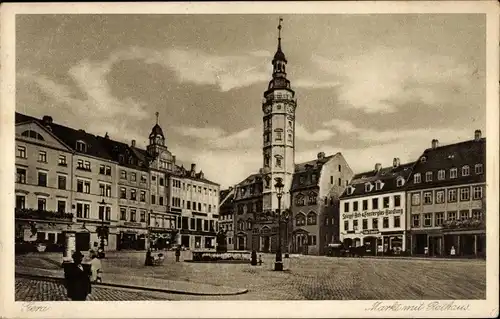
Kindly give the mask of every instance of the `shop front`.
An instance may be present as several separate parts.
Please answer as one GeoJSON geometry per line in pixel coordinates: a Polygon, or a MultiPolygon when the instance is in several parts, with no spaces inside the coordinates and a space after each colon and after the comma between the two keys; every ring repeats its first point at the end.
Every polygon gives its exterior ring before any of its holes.
{"type": "Polygon", "coordinates": [[[404,231],[393,231],[391,232],[381,232],[381,238],[379,241],[379,246],[382,245],[384,254],[395,255],[399,255],[406,250],[406,244],[405,235],[404,231]]]}
{"type": "Polygon", "coordinates": [[[146,240],[147,242],[147,230],[138,228],[137,229],[124,227],[119,227],[118,230],[117,246],[117,250],[142,250],[146,249],[147,245],[146,240]]]}
{"type": "Polygon", "coordinates": [[[177,243],[176,238],[177,240],[177,230],[173,229],[158,228],[152,227],[149,230],[150,248],[160,250],[164,249],[168,249],[172,247],[172,245],[177,243]]]}

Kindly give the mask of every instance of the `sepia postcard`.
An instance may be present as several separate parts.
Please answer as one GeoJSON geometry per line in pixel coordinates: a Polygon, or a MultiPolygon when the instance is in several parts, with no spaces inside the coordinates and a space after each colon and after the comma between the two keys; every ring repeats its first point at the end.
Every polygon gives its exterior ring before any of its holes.
{"type": "Polygon", "coordinates": [[[499,169],[499,7],[497,1],[280,2],[74,3],[3,4],[1,12],[2,94],[0,118],[1,299],[1,318],[235,318],[432,317],[490,318],[498,317],[499,169]]]}

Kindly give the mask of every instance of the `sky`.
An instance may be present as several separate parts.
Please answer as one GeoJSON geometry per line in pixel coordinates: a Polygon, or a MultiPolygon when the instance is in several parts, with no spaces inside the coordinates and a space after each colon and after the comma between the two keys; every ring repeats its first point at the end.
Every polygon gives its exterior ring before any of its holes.
{"type": "MultiPolygon", "coordinates": [[[[82,15],[16,15],[16,111],[38,117],[51,114],[55,122],[102,136],[107,132],[112,139],[128,143],[134,139],[141,148],[146,146],[149,133],[155,122],[155,112],[159,112],[159,123],[165,133],[167,146],[185,167],[194,162],[206,177],[226,187],[236,184],[262,167],[262,96],[271,77],[271,61],[277,46],[277,15],[82,15]]],[[[341,152],[355,173],[373,169],[375,163],[391,166],[393,157],[399,157],[402,163],[416,160],[434,138],[445,144],[473,138],[475,128],[486,132],[486,96],[485,92],[486,52],[485,14],[326,14],[322,15],[283,15],[282,48],[288,60],[287,73],[297,97],[295,163],[313,160],[320,151],[328,155],[341,152]]]]}

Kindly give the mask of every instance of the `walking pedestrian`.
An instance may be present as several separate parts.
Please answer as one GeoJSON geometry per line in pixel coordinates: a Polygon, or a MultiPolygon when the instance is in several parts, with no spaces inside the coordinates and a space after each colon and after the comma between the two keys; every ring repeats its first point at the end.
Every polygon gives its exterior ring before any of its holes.
{"type": "Polygon", "coordinates": [[[90,254],[91,262],[90,260],[91,272],[91,282],[95,283],[96,282],[101,282],[102,280],[101,276],[102,268],[101,261],[97,258],[97,254],[94,250],[90,250],[90,254]]]}
{"type": "Polygon", "coordinates": [[[79,250],[72,254],[73,262],[65,265],[65,286],[67,291],[67,295],[71,300],[78,301],[85,301],[87,297],[91,292],[91,281],[90,279],[91,275],[90,270],[88,265],[82,265],[83,256],[79,250]]]}
{"type": "Polygon", "coordinates": [[[175,255],[176,257],[176,262],[179,262],[180,260],[180,246],[176,247],[175,255]]]}

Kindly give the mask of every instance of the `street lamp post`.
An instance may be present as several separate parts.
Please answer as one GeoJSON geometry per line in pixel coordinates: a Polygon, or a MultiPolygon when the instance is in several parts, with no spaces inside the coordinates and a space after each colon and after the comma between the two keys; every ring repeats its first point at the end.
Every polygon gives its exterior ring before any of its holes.
{"type": "Polygon", "coordinates": [[[106,207],[107,204],[103,198],[101,202],[98,204],[101,204],[103,208],[102,213],[101,223],[100,236],[100,248],[101,252],[99,254],[100,257],[104,257],[104,240],[105,228],[104,223],[105,219],[106,207]]]}
{"type": "Polygon", "coordinates": [[[275,178],[276,184],[275,183],[275,188],[277,193],[278,203],[278,245],[276,253],[275,270],[276,271],[283,271],[282,255],[281,250],[281,199],[283,195],[283,191],[284,185],[282,182],[282,178],[275,178]]]}

